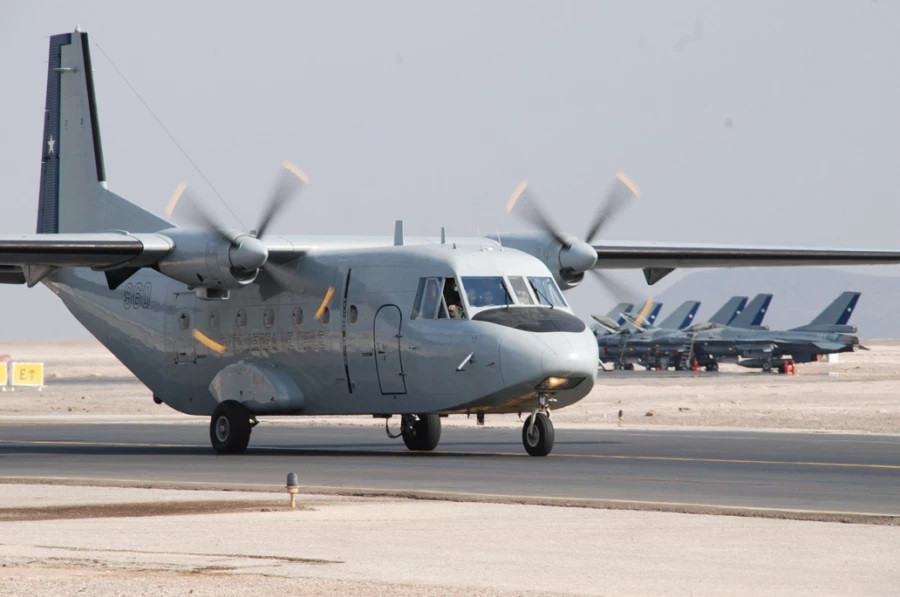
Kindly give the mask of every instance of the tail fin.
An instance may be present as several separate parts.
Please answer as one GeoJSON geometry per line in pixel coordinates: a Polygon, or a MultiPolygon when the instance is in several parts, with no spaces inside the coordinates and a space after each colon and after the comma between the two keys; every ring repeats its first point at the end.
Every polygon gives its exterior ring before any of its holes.
{"type": "Polygon", "coordinates": [[[662,321],[660,323],[658,327],[662,329],[682,329],[691,324],[696,313],[700,305],[700,301],[685,301],[662,321]]]}
{"type": "Polygon", "coordinates": [[[656,320],[663,305],[662,303],[655,303],[655,305],[651,311],[646,318],[646,324],[652,327],[656,320]]]}
{"type": "Polygon", "coordinates": [[[842,325],[846,325],[862,293],[857,292],[845,291],[840,295],[819,314],[809,325],[813,326],[827,324],[842,325]]]}
{"type": "Polygon", "coordinates": [[[634,305],[629,303],[619,303],[611,309],[607,316],[614,321],[620,326],[625,323],[626,319],[620,315],[623,313],[629,313],[633,309],[634,305]]]}
{"type": "Polygon", "coordinates": [[[133,232],[152,232],[172,226],[167,222],[107,190],[88,38],[87,33],[76,30],[72,33],[53,35],[50,40],[41,173],[37,227],[37,233],[76,232],[91,232],[116,229],[123,229],[133,232]]]}
{"type": "Polygon", "coordinates": [[[712,323],[727,325],[739,315],[744,309],[747,303],[748,297],[740,296],[734,296],[725,303],[708,321],[712,323]]]}
{"type": "Polygon", "coordinates": [[[852,326],[847,326],[850,316],[852,315],[861,293],[857,292],[845,291],[833,301],[814,319],[809,324],[793,329],[799,331],[848,331],[852,326]]]}
{"type": "Polygon", "coordinates": [[[773,296],[772,294],[757,294],[746,306],[744,310],[729,323],[728,326],[748,329],[761,325],[766,314],[773,296]]]}

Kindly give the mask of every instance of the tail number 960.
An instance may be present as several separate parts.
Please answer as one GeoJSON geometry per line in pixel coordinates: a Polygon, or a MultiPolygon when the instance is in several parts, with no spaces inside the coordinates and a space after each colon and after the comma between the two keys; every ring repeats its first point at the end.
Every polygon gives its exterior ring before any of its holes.
{"type": "Polygon", "coordinates": [[[152,287],[150,282],[139,282],[137,283],[128,283],[124,288],[124,307],[126,310],[131,309],[149,309],[151,302],[151,295],[152,287]]]}

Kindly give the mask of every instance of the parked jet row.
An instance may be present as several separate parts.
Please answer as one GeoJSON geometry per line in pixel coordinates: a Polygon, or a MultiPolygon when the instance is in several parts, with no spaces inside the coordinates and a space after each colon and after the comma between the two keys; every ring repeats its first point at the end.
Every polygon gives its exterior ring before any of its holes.
{"type": "MultiPolygon", "coordinates": [[[[817,360],[821,355],[852,351],[860,346],[855,327],[847,324],[861,293],[848,291],[841,294],[807,325],[781,331],[772,331],[761,324],[772,298],[772,294],[760,294],[747,304],[747,297],[734,296],[706,322],[688,325],[679,312],[687,306],[696,310],[697,301],[688,301],[656,328],[632,325],[609,331],[604,328],[595,329],[602,363],[612,363],[614,369],[633,369],[636,364],[652,369],[703,367],[708,371],[718,371],[719,362],[724,359],[734,360],[741,366],[769,371],[776,369],[783,373],[795,362],[803,363],[817,360]]],[[[622,317],[628,318],[628,311],[622,311],[622,317]]]]}

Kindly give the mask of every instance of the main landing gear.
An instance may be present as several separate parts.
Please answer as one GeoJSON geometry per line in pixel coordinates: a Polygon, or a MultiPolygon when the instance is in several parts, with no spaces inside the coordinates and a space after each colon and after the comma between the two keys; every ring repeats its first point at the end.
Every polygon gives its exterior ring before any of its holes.
{"type": "Polygon", "coordinates": [[[252,429],[258,422],[245,406],[238,402],[230,400],[219,404],[213,412],[210,423],[210,437],[212,446],[217,453],[224,454],[235,454],[242,453],[246,450],[252,429]]]}
{"type": "Polygon", "coordinates": [[[401,415],[401,432],[403,440],[408,449],[414,451],[431,451],[435,449],[439,442],[441,434],[441,423],[439,415],[434,413],[414,415],[416,414],[401,415]]]}

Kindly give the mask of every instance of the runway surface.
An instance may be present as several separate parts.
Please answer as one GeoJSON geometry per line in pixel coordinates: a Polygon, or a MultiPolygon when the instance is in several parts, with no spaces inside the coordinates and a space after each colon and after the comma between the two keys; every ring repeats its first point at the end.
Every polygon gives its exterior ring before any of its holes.
{"type": "Polygon", "coordinates": [[[900,515],[900,436],[743,432],[737,431],[583,430],[557,429],[555,450],[547,459],[526,456],[520,442],[520,429],[445,427],[436,453],[411,453],[397,440],[387,438],[382,427],[310,426],[261,423],[254,431],[247,453],[236,456],[218,456],[209,448],[208,423],[198,420],[197,424],[49,423],[0,423],[0,477],[65,478],[144,481],[154,483],[197,483],[282,486],[287,472],[297,472],[303,486],[400,490],[668,503],[726,507],[900,515]]]}

